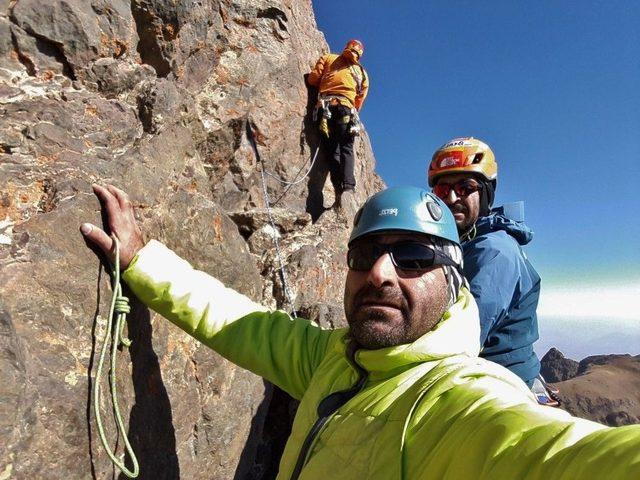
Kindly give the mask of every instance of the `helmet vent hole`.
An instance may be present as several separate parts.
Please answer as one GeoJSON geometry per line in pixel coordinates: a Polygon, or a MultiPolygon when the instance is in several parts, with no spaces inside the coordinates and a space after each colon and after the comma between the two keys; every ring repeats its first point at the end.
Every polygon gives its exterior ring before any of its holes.
{"type": "Polygon", "coordinates": [[[472,161],[472,164],[477,164],[481,162],[484,156],[484,153],[476,153],[472,161]]]}

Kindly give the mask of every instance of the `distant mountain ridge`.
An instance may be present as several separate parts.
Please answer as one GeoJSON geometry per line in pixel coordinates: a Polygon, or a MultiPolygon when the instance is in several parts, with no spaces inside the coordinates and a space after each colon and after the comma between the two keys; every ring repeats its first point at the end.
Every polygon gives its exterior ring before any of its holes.
{"type": "Polygon", "coordinates": [[[612,426],[626,425],[640,423],[640,355],[598,355],[586,357],[579,362],[565,357],[559,350],[552,347],[541,360],[541,372],[544,378],[560,390],[559,395],[563,402],[561,407],[574,415],[603,423],[612,426]]]}
{"type": "MultiPolygon", "coordinates": [[[[534,348],[541,359],[552,347],[558,349],[565,355],[574,359],[582,359],[595,354],[618,354],[629,353],[633,355],[640,354],[640,321],[623,320],[615,317],[587,318],[576,319],[571,317],[560,315],[550,315],[539,310],[538,317],[540,339],[534,344],[534,348]],[[575,331],[580,331],[580,337],[576,338],[575,331]]],[[[540,298],[540,303],[546,302],[545,298],[540,298]]],[[[547,294],[543,290],[542,297],[547,294]]]]}

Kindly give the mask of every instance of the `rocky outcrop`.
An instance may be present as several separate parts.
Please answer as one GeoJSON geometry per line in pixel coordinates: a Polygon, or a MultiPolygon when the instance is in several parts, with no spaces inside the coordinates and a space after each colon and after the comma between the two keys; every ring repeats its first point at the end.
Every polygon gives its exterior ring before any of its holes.
{"type": "Polygon", "coordinates": [[[541,373],[547,382],[556,383],[575,377],[578,372],[579,362],[565,357],[560,351],[555,348],[551,348],[541,360],[541,373]]]}
{"type": "MultiPolygon", "coordinates": [[[[100,224],[99,206],[90,189],[91,182],[112,182],[129,192],[146,235],[164,242],[193,263],[238,290],[273,307],[292,308],[330,327],[343,322],[341,302],[348,220],[324,208],[333,202],[326,164],[320,157],[313,165],[309,177],[288,189],[274,177],[298,181],[309,168],[318,141],[308,113],[314,98],[303,77],[326,46],[307,0],[222,0],[202,3],[184,0],[50,0],[0,0],[0,413],[0,478],[104,478],[113,470],[98,440],[90,398],[98,350],[107,323],[109,279],[96,256],[86,247],[76,229],[82,220],[100,224]],[[274,175],[266,177],[266,189],[275,209],[270,221],[262,182],[262,168],[274,175]],[[252,122],[262,163],[258,162],[245,128],[252,122]],[[283,289],[279,257],[290,289],[283,289]]],[[[278,404],[269,405],[274,390],[257,377],[230,364],[135,302],[127,326],[134,345],[121,353],[118,365],[118,386],[129,436],[141,463],[141,478],[263,478],[274,466],[273,427],[263,435],[265,418],[289,405],[277,391],[278,404]]],[[[358,202],[381,187],[366,133],[357,141],[358,202]]],[[[107,423],[107,438],[116,439],[114,423],[107,423]]]]}
{"type": "Polygon", "coordinates": [[[562,407],[574,415],[614,426],[640,423],[640,356],[622,355],[601,355],[588,357],[579,362],[567,359],[557,350],[553,349],[542,359],[543,372],[560,372],[564,375],[575,367],[575,374],[553,384],[560,390],[559,395],[562,401],[562,407]]]}

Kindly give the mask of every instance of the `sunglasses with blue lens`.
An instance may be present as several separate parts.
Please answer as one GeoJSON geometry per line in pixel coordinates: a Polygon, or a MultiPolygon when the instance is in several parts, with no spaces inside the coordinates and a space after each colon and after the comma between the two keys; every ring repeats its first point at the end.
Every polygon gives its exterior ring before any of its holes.
{"type": "Polygon", "coordinates": [[[352,270],[357,271],[367,271],[371,269],[378,259],[385,253],[389,253],[393,264],[398,269],[408,271],[418,271],[425,270],[438,265],[448,265],[457,267],[457,265],[453,260],[439,252],[436,251],[429,245],[417,242],[401,242],[390,244],[380,244],[369,242],[365,242],[356,244],[349,248],[347,256],[348,267],[352,270]]]}

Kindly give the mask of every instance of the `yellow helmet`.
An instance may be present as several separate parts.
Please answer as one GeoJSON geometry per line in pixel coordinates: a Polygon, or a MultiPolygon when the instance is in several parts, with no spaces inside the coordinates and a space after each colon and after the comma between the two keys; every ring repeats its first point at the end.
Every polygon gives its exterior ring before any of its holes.
{"type": "Polygon", "coordinates": [[[473,173],[478,174],[488,181],[494,182],[497,178],[497,165],[494,154],[489,146],[485,143],[472,137],[460,137],[447,142],[434,153],[428,171],[428,182],[429,186],[433,187],[437,178],[445,174],[462,173],[473,173]]]}

